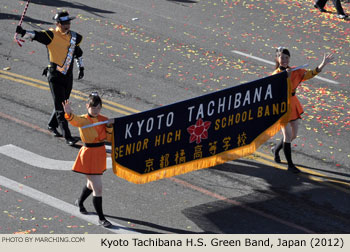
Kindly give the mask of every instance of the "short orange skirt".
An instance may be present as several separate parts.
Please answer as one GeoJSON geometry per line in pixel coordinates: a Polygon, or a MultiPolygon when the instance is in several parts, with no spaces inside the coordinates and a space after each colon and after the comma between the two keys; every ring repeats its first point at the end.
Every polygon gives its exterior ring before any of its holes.
{"type": "Polygon", "coordinates": [[[87,147],[83,146],[80,150],[78,155],[72,168],[73,171],[76,172],[85,174],[90,175],[102,175],[106,170],[106,158],[107,158],[105,146],[93,147],[87,147]]]}
{"type": "Polygon", "coordinates": [[[290,100],[291,108],[291,112],[289,117],[289,121],[293,121],[299,119],[301,119],[301,116],[304,112],[303,108],[298,98],[294,95],[295,96],[291,96],[290,100]]]}

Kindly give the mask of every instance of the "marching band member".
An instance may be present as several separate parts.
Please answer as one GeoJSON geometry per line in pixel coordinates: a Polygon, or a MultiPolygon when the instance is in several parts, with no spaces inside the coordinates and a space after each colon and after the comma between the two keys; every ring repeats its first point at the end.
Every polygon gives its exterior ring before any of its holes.
{"type": "Polygon", "coordinates": [[[48,67],[44,70],[43,75],[47,76],[54,103],[54,109],[48,123],[48,130],[52,132],[57,137],[61,137],[63,135],[68,145],[73,145],[79,140],[72,137],[67,122],[64,117],[62,102],[69,99],[73,84],[73,66],[72,62],[75,57],[79,72],[78,80],[84,77],[84,72],[83,57],[82,59],[83,52],[80,47],[80,43],[82,42],[82,35],[70,30],[71,21],[75,18],[70,16],[68,12],[63,11],[56,14],[53,18],[56,23],[56,29],[51,28],[47,30],[39,31],[30,31],[24,30],[21,26],[17,26],[16,33],[21,34],[23,38],[37,41],[42,44],[46,45],[48,51],[49,63],[48,67]],[[58,125],[61,128],[62,135],[57,130],[58,125]]]}
{"type": "Polygon", "coordinates": [[[83,215],[88,213],[83,204],[92,192],[93,194],[93,204],[99,218],[99,224],[105,227],[110,227],[111,223],[104,216],[102,208],[102,175],[106,170],[106,156],[105,141],[111,141],[113,128],[112,125],[113,119],[107,120],[109,119],[100,114],[102,107],[102,101],[96,92],[91,94],[90,95],[86,106],[88,114],[78,116],[73,113],[69,101],[67,100],[62,103],[63,108],[65,112],[65,117],[72,126],[79,127],[80,136],[84,144],[84,145],[80,150],[73,166],[72,170],[75,172],[85,174],[87,179],[87,184],[83,188],[81,195],[75,203],[79,208],[80,211],[83,215]],[[92,127],[81,129],[82,126],[108,120],[108,124],[104,124],[92,127]]]}
{"type": "Polygon", "coordinates": [[[296,95],[297,88],[301,82],[305,81],[314,77],[319,73],[320,73],[325,66],[333,61],[333,54],[324,54],[323,60],[320,65],[313,70],[300,69],[293,71],[289,65],[290,59],[290,53],[288,49],[282,47],[278,47],[276,51],[276,55],[275,60],[276,63],[275,70],[272,74],[276,74],[285,70],[287,71],[288,75],[288,81],[291,85],[291,96],[290,100],[291,110],[288,124],[282,126],[283,138],[279,144],[271,149],[274,155],[275,162],[279,163],[281,162],[279,154],[279,151],[283,148],[284,153],[288,163],[288,170],[294,173],[298,173],[301,171],[297,168],[296,168],[292,160],[291,149],[291,143],[297,136],[299,124],[301,118],[301,114],[304,112],[301,104],[296,95]]]}

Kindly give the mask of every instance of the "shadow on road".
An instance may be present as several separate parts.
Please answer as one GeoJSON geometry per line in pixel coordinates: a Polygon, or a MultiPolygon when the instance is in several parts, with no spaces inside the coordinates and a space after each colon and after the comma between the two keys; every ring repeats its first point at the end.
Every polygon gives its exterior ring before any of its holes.
{"type": "Polygon", "coordinates": [[[160,234],[162,230],[163,231],[167,233],[186,234],[195,234],[195,232],[193,232],[186,230],[176,229],[171,227],[167,227],[152,223],[140,220],[133,219],[120,217],[108,215],[104,215],[107,217],[123,221],[129,222],[135,224],[144,226],[156,229],[157,231],[152,231],[144,229],[134,228],[129,228],[131,229],[138,232],[148,234],[160,234]]]}
{"type": "MultiPolygon", "coordinates": [[[[317,171],[324,172],[332,174],[337,175],[348,178],[350,179],[350,175],[345,173],[337,172],[332,171],[318,168],[311,167],[303,165],[298,165],[298,166],[312,170],[317,171]]],[[[350,181],[348,180],[341,179],[337,178],[333,178],[333,177],[326,176],[326,178],[330,179],[334,179],[345,182],[349,183],[350,181]]]]}
{"type": "MultiPolygon", "coordinates": [[[[253,188],[254,192],[243,196],[216,201],[189,208],[183,210],[183,214],[197,225],[201,229],[206,233],[251,233],[255,234],[266,233],[350,233],[350,199],[347,193],[325,186],[321,184],[283,170],[278,169],[258,163],[245,160],[239,160],[232,164],[226,164],[210,168],[210,172],[215,173],[220,172],[220,177],[227,172],[227,179],[232,179],[232,173],[240,174],[258,178],[265,180],[269,185],[268,189],[260,189],[258,185],[254,186],[251,179],[246,185],[253,188]]],[[[221,187],[220,182],[216,186],[221,187]]],[[[244,180],[239,182],[244,184],[244,180]]]]}
{"type": "Polygon", "coordinates": [[[102,16],[98,13],[112,14],[116,12],[110,11],[88,6],[84,4],[69,1],[55,0],[31,0],[31,4],[42,5],[55,7],[71,9],[78,9],[83,10],[87,12],[101,17],[102,16]]]}
{"type": "Polygon", "coordinates": [[[196,3],[199,1],[187,0],[165,0],[171,2],[188,3],[196,3]]]}
{"type": "MultiPolygon", "coordinates": [[[[21,16],[22,15],[16,15],[4,13],[0,13],[0,20],[15,20],[17,23],[20,20],[21,16]]],[[[52,24],[52,22],[48,22],[37,19],[35,19],[25,16],[23,20],[23,22],[29,23],[40,24],[52,24]]]]}

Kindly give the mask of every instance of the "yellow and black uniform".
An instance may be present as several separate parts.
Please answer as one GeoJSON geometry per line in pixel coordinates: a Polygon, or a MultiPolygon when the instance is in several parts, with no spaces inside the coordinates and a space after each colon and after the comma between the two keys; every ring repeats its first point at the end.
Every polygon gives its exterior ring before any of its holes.
{"type": "Polygon", "coordinates": [[[72,138],[67,121],[65,120],[62,102],[69,99],[73,83],[73,61],[76,60],[77,65],[79,68],[79,74],[78,79],[83,78],[84,72],[83,57],[82,59],[83,52],[80,47],[83,37],[79,34],[70,30],[70,22],[76,17],[70,17],[68,11],[60,11],[53,18],[56,22],[56,28],[42,31],[26,31],[20,26],[16,26],[16,33],[21,35],[26,39],[34,40],[46,45],[48,53],[49,65],[44,71],[43,75],[47,75],[50,88],[54,103],[54,110],[48,123],[48,128],[56,136],[61,136],[56,127],[60,126],[62,133],[66,140],[67,144],[72,145],[78,140],[72,138]]]}
{"type": "MultiPolygon", "coordinates": [[[[291,84],[291,96],[290,100],[291,112],[290,111],[289,121],[293,121],[299,119],[301,119],[301,115],[302,115],[304,111],[302,106],[299,100],[296,95],[296,90],[300,83],[316,76],[318,73],[316,69],[312,70],[300,69],[293,71],[290,78],[288,78],[288,82],[292,83],[291,84]]],[[[271,75],[276,74],[284,70],[278,68],[271,75]]]]}
{"type": "Polygon", "coordinates": [[[98,115],[97,117],[93,117],[88,114],[78,116],[72,113],[71,115],[65,114],[65,117],[72,126],[79,127],[80,137],[84,144],[85,145],[81,148],[73,166],[72,170],[76,172],[85,174],[90,175],[102,175],[106,168],[106,151],[104,143],[106,141],[110,142],[112,139],[112,135],[113,127],[107,127],[106,124],[96,126],[82,129],[83,126],[94,123],[108,120],[106,116],[98,115]]]}
{"type": "Polygon", "coordinates": [[[65,75],[72,72],[73,66],[73,57],[78,58],[82,57],[83,52],[80,47],[83,37],[79,34],[71,31],[67,34],[60,31],[58,27],[55,29],[51,28],[51,29],[43,31],[34,31],[35,34],[33,39],[47,46],[49,62],[49,67],[65,75]]]}
{"type": "Polygon", "coordinates": [[[60,126],[63,136],[68,140],[72,138],[67,122],[64,117],[64,113],[62,105],[62,102],[69,99],[73,84],[73,76],[72,72],[73,68],[73,58],[77,59],[82,58],[83,53],[80,47],[80,43],[82,42],[82,36],[79,34],[72,31],[63,34],[56,26],[56,29],[51,29],[43,31],[34,31],[34,35],[33,39],[45,45],[46,45],[48,53],[49,63],[47,76],[51,92],[54,102],[54,110],[48,122],[48,127],[55,129],[60,126]]]}

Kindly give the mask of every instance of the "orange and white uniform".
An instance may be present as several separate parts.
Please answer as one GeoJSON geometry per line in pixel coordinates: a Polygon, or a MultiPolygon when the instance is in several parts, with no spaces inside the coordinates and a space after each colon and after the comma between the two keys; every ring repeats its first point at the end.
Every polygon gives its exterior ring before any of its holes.
{"type": "Polygon", "coordinates": [[[104,143],[106,141],[110,142],[112,138],[113,127],[107,127],[106,124],[96,126],[82,129],[83,126],[90,124],[108,120],[108,118],[104,116],[100,115],[96,117],[92,117],[87,114],[78,116],[72,113],[69,116],[66,112],[65,117],[66,119],[72,126],[79,127],[80,136],[84,146],[81,148],[73,166],[72,169],[75,172],[81,173],[89,175],[102,175],[106,169],[106,157],[107,159],[106,151],[104,143]]]}
{"type": "MultiPolygon", "coordinates": [[[[304,111],[302,106],[299,100],[296,95],[296,90],[300,83],[316,76],[318,73],[315,68],[314,70],[299,69],[292,72],[291,71],[291,76],[287,81],[291,83],[291,96],[290,101],[291,111],[289,119],[289,121],[293,121],[299,119],[301,119],[301,115],[304,111]]],[[[278,68],[271,75],[276,74],[283,71],[284,70],[282,70],[278,68]]]]}

